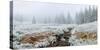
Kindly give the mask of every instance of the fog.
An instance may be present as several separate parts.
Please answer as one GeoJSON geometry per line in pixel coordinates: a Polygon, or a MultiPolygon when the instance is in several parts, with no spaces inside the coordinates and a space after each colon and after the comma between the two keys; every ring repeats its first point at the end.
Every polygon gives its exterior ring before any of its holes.
{"type": "Polygon", "coordinates": [[[56,16],[60,16],[58,15],[63,14],[66,19],[68,15],[69,12],[71,16],[71,17],[73,20],[74,22],[75,18],[76,12],[84,11],[84,9],[89,7],[89,5],[85,5],[73,4],[65,4],[51,3],[35,2],[29,2],[31,1],[27,2],[23,1],[25,2],[19,2],[15,1],[17,2],[13,2],[13,17],[14,21],[18,22],[15,20],[21,18],[23,19],[23,23],[27,22],[30,23],[31,23],[31,22],[33,18],[33,16],[34,16],[37,23],[41,23],[48,18],[52,21],[54,21],[56,16]]]}

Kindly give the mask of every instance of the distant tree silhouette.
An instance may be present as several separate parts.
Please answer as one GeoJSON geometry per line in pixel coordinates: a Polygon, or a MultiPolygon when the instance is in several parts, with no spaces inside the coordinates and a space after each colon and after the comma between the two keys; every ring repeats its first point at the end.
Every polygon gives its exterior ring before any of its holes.
{"type": "Polygon", "coordinates": [[[36,20],[34,15],[32,19],[32,24],[36,24],[36,20]]]}

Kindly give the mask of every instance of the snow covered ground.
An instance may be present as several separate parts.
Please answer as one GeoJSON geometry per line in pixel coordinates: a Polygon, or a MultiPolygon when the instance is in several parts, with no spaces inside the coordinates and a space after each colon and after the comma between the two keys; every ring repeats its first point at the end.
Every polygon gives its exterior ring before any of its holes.
{"type": "Polygon", "coordinates": [[[95,22],[84,24],[78,26],[73,29],[72,32],[71,38],[69,40],[70,43],[75,46],[78,45],[76,46],[83,45],[90,45],[97,44],[97,22],[95,20],[95,22]]]}
{"type": "MultiPolygon", "coordinates": [[[[68,32],[68,29],[67,28],[73,28],[77,26],[76,24],[70,24],[70,25],[62,24],[62,25],[51,25],[50,24],[48,25],[48,24],[21,24],[21,25],[16,25],[16,26],[14,26],[13,35],[14,35],[14,38],[13,38],[14,42],[13,42],[13,45],[14,47],[13,48],[27,48],[27,47],[25,47],[26,46],[30,45],[30,46],[33,46],[31,44],[20,44],[20,45],[18,45],[20,43],[19,41],[20,41],[20,40],[25,34],[34,34],[34,33],[37,33],[37,34],[42,32],[53,32],[54,34],[59,35],[59,34],[64,34],[63,29],[64,31],[68,32]],[[23,46],[24,46],[24,47],[23,46]]],[[[49,39],[51,39],[49,40],[50,41],[50,40],[53,41],[52,38],[55,39],[55,37],[54,36],[50,36],[49,39]],[[53,38],[54,37],[54,38],[53,38]]],[[[48,44],[45,39],[45,41],[46,42],[45,45],[48,44]]],[[[33,48],[35,48],[34,46],[33,48]]],[[[43,44],[42,44],[43,45],[43,44]]],[[[36,45],[35,45],[36,46],[36,45]]],[[[31,48],[31,47],[30,47],[31,48]]]]}
{"type": "MultiPolygon", "coordinates": [[[[55,24],[57,25],[53,24],[55,25],[51,24],[23,24],[19,25],[21,24],[17,25],[14,25],[13,36],[13,48],[17,49],[26,48],[36,48],[41,47],[39,46],[45,47],[51,44],[49,43],[52,42],[52,43],[56,41],[57,43],[56,39],[57,41],[56,36],[52,36],[55,35],[59,35],[64,34],[64,31],[69,32],[69,28],[72,28],[71,32],[70,30],[71,34],[71,37],[68,38],[70,38],[69,41],[70,42],[72,46],[79,45],[77,46],[81,45],[96,44],[97,44],[97,39],[90,40],[89,38],[89,40],[85,40],[85,41],[79,38],[78,40],[76,37],[78,32],[80,35],[83,31],[83,34],[87,32],[88,32],[90,33],[88,34],[93,33],[92,36],[96,34],[97,36],[97,22],[91,22],[93,23],[81,24],[83,25],[71,24],[63,24],[59,25],[55,24]],[[36,44],[35,45],[27,43],[28,44],[22,44],[20,41],[24,35],[25,36],[27,34],[34,34],[34,37],[37,32],[38,36],[40,34],[41,36],[41,32],[49,32],[50,34],[50,32],[54,34],[51,35],[47,37],[49,38],[45,38],[39,41],[43,41],[41,42],[36,42],[36,44]]],[[[97,37],[96,35],[95,39],[97,37]]],[[[48,33],[43,33],[46,34],[48,33]]]]}
{"type": "Polygon", "coordinates": [[[81,32],[97,32],[97,22],[95,20],[95,22],[83,24],[78,26],[73,29],[72,33],[74,33],[74,31],[81,32]]]}

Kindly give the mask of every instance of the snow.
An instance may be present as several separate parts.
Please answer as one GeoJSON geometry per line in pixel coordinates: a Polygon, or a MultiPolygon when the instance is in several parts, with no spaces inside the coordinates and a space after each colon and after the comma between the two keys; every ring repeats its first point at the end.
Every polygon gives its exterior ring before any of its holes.
{"type": "MultiPolygon", "coordinates": [[[[12,39],[14,39],[14,44],[13,42],[14,48],[26,48],[27,46],[27,48],[31,47],[29,48],[33,47],[31,48],[36,48],[40,46],[44,46],[45,47],[51,43],[54,43],[56,41],[56,37],[54,36],[50,36],[47,38],[41,40],[43,41],[39,41],[34,44],[35,45],[27,44],[22,44],[18,45],[19,42],[23,35],[24,36],[26,34],[40,33],[38,32],[42,33],[41,32],[54,32],[54,34],[59,34],[57,35],[65,33],[63,31],[63,30],[68,31],[67,27],[68,28],[71,27],[72,28],[78,25],[74,24],[66,25],[68,24],[56,25],[51,24],[53,25],[43,24],[20,24],[22,25],[19,24],[15,26],[13,31],[13,35],[16,37],[12,39]],[[16,40],[17,39],[19,40],[16,40]],[[29,46],[29,47],[28,47],[28,46],[29,46]]],[[[40,35],[38,34],[33,34],[36,35],[40,35]]],[[[63,38],[62,40],[64,40],[63,38]]],[[[44,35],[45,35],[46,34],[44,34],[44,35]]],[[[42,35],[43,35],[43,34],[42,34],[42,35]]]]}
{"type": "Polygon", "coordinates": [[[96,21],[94,22],[85,24],[79,25],[73,29],[72,34],[76,31],[77,32],[97,32],[97,22],[96,21]]]}
{"type": "Polygon", "coordinates": [[[82,46],[82,45],[94,45],[94,44],[97,44],[97,22],[96,21],[91,23],[84,24],[80,25],[74,28],[74,29],[72,30],[72,34],[71,37],[70,37],[69,42],[71,43],[72,46],[80,46],[81,45],[82,46]],[[86,37],[84,37],[84,39],[81,38],[81,36],[86,35],[86,37]],[[90,37],[87,39],[87,37],[90,37]],[[90,34],[92,34],[90,35],[90,34]],[[79,36],[79,37],[78,36],[79,36]],[[78,38],[77,37],[78,37],[78,38]],[[86,38],[86,39],[85,38],[86,38]]]}
{"type": "MultiPolygon", "coordinates": [[[[55,24],[57,25],[53,24],[19,24],[15,26],[14,27],[13,33],[14,37],[13,40],[14,40],[13,44],[13,48],[18,48],[16,49],[25,48],[32,48],[45,47],[49,45],[51,44],[49,43],[53,43],[56,42],[57,39],[56,38],[54,35],[57,35],[64,34],[63,30],[67,32],[69,32],[69,29],[67,28],[72,28],[71,33],[72,34],[69,40],[69,42],[70,42],[72,46],[76,46],[77,44],[77,46],[84,45],[88,45],[97,44],[97,40],[86,40],[84,41],[80,39],[76,39],[76,35],[72,35],[75,34],[77,32],[97,32],[97,23],[95,20],[95,22],[84,24],[79,25],[75,24],[63,24],[59,25],[55,24]],[[41,33],[42,32],[53,32],[54,34],[53,36],[53,34],[48,37],[36,42],[35,44],[27,44],[29,43],[25,44],[21,44],[19,45],[21,38],[27,34],[42,35],[49,35],[47,34],[38,34],[41,33]],[[36,32],[37,34],[35,34],[36,32]]],[[[65,41],[65,39],[63,38],[60,40],[65,41]]]]}
{"type": "Polygon", "coordinates": [[[34,46],[36,48],[41,47],[45,47],[50,44],[47,40],[48,39],[43,39],[42,42],[36,42],[34,46]]]}

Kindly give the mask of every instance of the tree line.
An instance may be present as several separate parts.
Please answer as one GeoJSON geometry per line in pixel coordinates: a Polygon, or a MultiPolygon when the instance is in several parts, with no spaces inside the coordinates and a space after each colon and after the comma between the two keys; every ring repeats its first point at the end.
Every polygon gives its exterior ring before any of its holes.
{"type": "MultiPolygon", "coordinates": [[[[45,17],[44,21],[41,23],[48,24],[52,23],[55,24],[69,24],[73,23],[73,21],[69,12],[68,13],[67,18],[65,17],[63,13],[62,13],[58,15],[57,14],[54,20],[49,17],[45,17]]],[[[32,23],[32,24],[36,24],[35,16],[33,16],[32,23]]]]}
{"type": "MultiPolygon", "coordinates": [[[[73,21],[71,14],[71,12],[69,12],[67,13],[67,17],[63,14],[65,13],[61,13],[58,15],[56,15],[54,20],[52,19],[50,18],[52,17],[45,17],[44,21],[41,23],[46,24],[54,23],[57,24],[74,24],[72,23],[80,24],[87,23],[95,21],[97,21],[97,8],[96,8],[89,6],[89,7],[84,9],[84,11],[81,10],[80,12],[76,12],[75,19],[73,21]]],[[[32,20],[32,24],[36,24],[37,23],[36,18],[37,17],[33,16],[31,22],[32,20]]],[[[23,18],[22,20],[23,17],[19,17],[21,18],[16,19],[22,23],[23,22],[23,18]]]]}
{"type": "Polygon", "coordinates": [[[79,24],[87,23],[95,21],[97,21],[97,14],[98,16],[97,12],[97,8],[96,8],[89,6],[89,8],[85,8],[85,10],[83,11],[81,11],[77,13],[76,14],[75,19],[76,17],[76,23],[79,24]]]}

